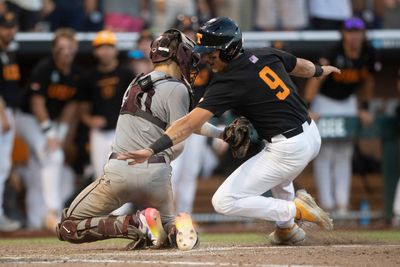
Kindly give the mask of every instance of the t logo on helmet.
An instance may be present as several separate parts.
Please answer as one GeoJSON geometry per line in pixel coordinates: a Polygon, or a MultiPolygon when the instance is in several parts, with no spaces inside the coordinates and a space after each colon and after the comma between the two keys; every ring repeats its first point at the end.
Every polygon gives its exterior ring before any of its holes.
{"type": "Polygon", "coordinates": [[[196,34],[197,38],[197,44],[201,45],[199,44],[201,44],[201,40],[203,36],[203,34],[199,33],[196,34]]]}

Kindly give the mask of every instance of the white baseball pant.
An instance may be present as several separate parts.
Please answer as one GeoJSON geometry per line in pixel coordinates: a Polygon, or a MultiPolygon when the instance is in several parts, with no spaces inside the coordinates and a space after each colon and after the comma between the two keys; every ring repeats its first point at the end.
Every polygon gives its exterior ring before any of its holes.
{"type": "MultiPolygon", "coordinates": [[[[41,130],[36,118],[32,115],[27,113],[17,112],[16,115],[16,130],[18,134],[28,145],[36,160],[36,163],[40,165],[40,181],[33,181],[31,182],[41,183],[43,196],[46,209],[58,212],[61,212],[63,205],[61,195],[61,173],[64,162],[64,153],[61,147],[54,151],[49,152],[46,148],[47,144],[47,140],[45,135],[41,130]]],[[[30,187],[28,184],[28,191],[30,187]]],[[[37,192],[39,195],[41,192],[37,192]]]]}
{"type": "Polygon", "coordinates": [[[111,146],[115,135],[115,130],[107,130],[105,131],[97,129],[92,129],[90,132],[90,150],[91,162],[94,169],[95,179],[97,179],[104,174],[104,169],[103,169],[105,165],[108,161],[108,157],[111,150],[111,146]]]}
{"type": "MultiPolygon", "coordinates": [[[[318,190],[318,197],[321,207],[325,209],[330,210],[337,208],[341,211],[345,212],[348,208],[350,195],[352,168],[353,142],[350,140],[331,140],[322,142],[320,153],[314,162],[314,176],[318,190]]],[[[347,99],[338,101],[319,94],[314,98],[311,109],[320,116],[357,116],[357,101],[356,96],[351,96],[347,99]]]]}
{"type": "Polygon", "coordinates": [[[400,217],[400,178],[399,178],[396,189],[394,201],[393,206],[393,210],[394,216],[400,217]]]}
{"type": "Polygon", "coordinates": [[[192,213],[193,208],[193,204],[195,197],[197,185],[197,179],[204,161],[204,157],[208,154],[206,153],[207,145],[207,137],[195,134],[190,135],[185,141],[185,145],[183,151],[179,157],[171,162],[172,172],[171,183],[172,181],[172,188],[177,212],[183,212],[192,213]]]}
{"type": "Polygon", "coordinates": [[[321,143],[321,139],[316,124],[312,121],[310,125],[306,122],[302,125],[304,132],[288,139],[282,135],[277,135],[271,139],[271,143],[266,142],[266,147],[260,152],[245,162],[228,177],[215,193],[212,199],[213,206],[217,212],[227,215],[238,216],[275,221],[278,227],[285,228],[293,226],[296,213],[296,208],[293,201],[295,197],[293,184],[292,182],[318,153],[321,143]],[[271,189],[273,197],[265,197],[261,195],[271,189]]]}
{"type": "Polygon", "coordinates": [[[3,133],[2,128],[2,123],[0,119],[0,179],[0,216],[4,215],[3,200],[4,191],[5,187],[5,184],[10,173],[11,168],[12,164],[12,151],[14,139],[14,135],[15,129],[13,112],[11,108],[6,108],[5,111],[8,120],[11,126],[11,129],[3,133]]]}

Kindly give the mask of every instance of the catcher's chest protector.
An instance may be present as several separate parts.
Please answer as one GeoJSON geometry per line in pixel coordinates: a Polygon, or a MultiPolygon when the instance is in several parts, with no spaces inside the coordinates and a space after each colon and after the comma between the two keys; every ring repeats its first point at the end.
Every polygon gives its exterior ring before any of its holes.
{"type": "MultiPolygon", "coordinates": [[[[122,104],[120,114],[129,114],[134,116],[138,116],[145,119],[166,131],[167,123],[156,117],[152,113],[151,108],[152,98],[155,93],[154,87],[154,83],[164,79],[172,81],[180,81],[166,75],[162,77],[152,80],[150,75],[145,76],[142,74],[135,78],[129,86],[124,95],[122,104]]],[[[193,94],[190,88],[187,86],[189,94],[190,102],[189,113],[192,108],[193,98],[193,94]]]]}
{"type": "Polygon", "coordinates": [[[147,76],[139,75],[129,86],[124,95],[122,104],[120,114],[128,114],[141,117],[153,123],[159,127],[165,130],[167,125],[168,124],[153,115],[151,109],[152,98],[155,92],[153,84],[158,81],[165,79],[172,79],[171,77],[167,76],[162,77],[152,81],[150,75],[147,76]]]}

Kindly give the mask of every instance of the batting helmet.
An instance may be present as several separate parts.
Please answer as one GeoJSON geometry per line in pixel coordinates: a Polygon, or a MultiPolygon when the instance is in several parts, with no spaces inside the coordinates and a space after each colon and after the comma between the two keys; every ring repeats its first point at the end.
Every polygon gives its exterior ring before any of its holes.
{"type": "Polygon", "coordinates": [[[170,59],[176,62],[180,69],[182,74],[187,81],[191,81],[192,70],[196,68],[199,61],[197,54],[193,53],[193,49],[196,43],[180,31],[175,29],[170,29],[162,34],[151,43],[151,47],[150,58],[153,63],[158,63],[166,61],[170,59]],[[177,45],[171,45],[174,40],[177,40],[177,45]]]}
{"type": "Polygon", "coordinates": [[[241,50],[242,46],[242,35],[241,31],[237,25],[232,19],[225,17],[218,17],[212,19],[208,21],[201,27],[197,34],[197,44],[194,50],[195,52],[200,54],[212,52],[216,50],[221,50],[220,57],[222,60],[228,62],[238,55],[241,50]]]}

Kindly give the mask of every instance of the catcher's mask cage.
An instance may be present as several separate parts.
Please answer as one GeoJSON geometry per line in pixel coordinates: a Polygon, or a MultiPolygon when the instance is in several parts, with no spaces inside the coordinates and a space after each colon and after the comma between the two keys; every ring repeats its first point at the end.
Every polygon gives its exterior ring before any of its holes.
{"type": "Polygon", "coordinates": [[[194,80],[198,72],[198,64],[200,60],[200,56],[192,51],[195,45],[194,41],[180,31],[175,29],[169,29],[162,34],[151,43],[150,59],[154,63],[159,63],[170,59],[177,63],[185,80],[190,83],[194,82],[194,80]],[[170,45],[173,40],[177,40],[178,42],[177,48],[175,49],[170,45]]]}
{"type": "Polygon", "coordinates": [[[232,19],[225,17],[218,17],[212,19],[208,21],[201,27],[197,33],[197,44],[194,49],[194,52],[201,54],[211,53],[217,50],[221,50],[220,57],[222,61],[229,62],[238,55],[242,48],[242,43],[243,43],[241,31],[236,23],[232,19]]]}

